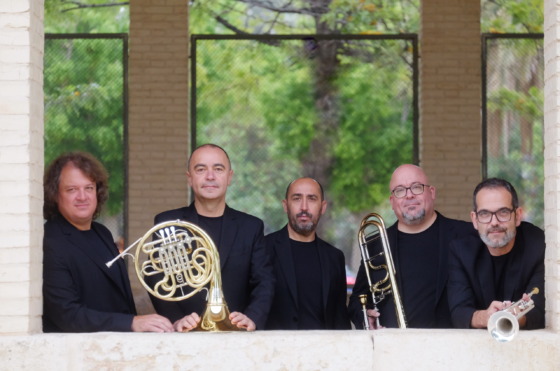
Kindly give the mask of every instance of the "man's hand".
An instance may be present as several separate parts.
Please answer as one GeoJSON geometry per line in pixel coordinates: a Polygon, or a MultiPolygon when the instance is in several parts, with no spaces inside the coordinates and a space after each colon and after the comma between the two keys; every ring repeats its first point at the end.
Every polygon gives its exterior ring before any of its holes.
{"type": "Polygon", "coordinates": [[[383,326],[379,325],[378,320],[379,316],[380,318],[380,314],[377,310],[371,309],[367,309],[366,313],[369,324],[369,329],[371,330],[375,330],[384,328],[383,326]]]}
{"type": "Polygon", "coordinates": [[[488,308],[484,310],[475,311],[471,320],[471,326],[474,328],[487,328],[487,324],[489,319],[491,315],[498,311],[505,309],[508,306],[512,303],[508,301],[503,302],[499,301],[492,301],[488,308]]]}
{"type": "Polygon", "coordinates": [[[131,328],[133,332],[156,332],[160,333],[167,332],[173,332],[173,326],[167,318],[157,314],[150,314],[148,315],[142,315],[134,317],[132,323],[131,328]]]}
{"type": "Polygon", "coordinates": [[[255,323],[248,317],[242,313],[238,312],[232,312],[229,317],[230,320],[232,324],[237,326],[239,328],[243,328],[247,330],[248,331],[255,331],[256,327],[255,323]]]}
{"type": "Polygon", "coordinates": [[[197,327],[197,326],[201,320],[200,316],[196,313],[194,312],[178,320],[173,324],[173,328],[178,332],[187,332],[192,330],[197,327]]]}

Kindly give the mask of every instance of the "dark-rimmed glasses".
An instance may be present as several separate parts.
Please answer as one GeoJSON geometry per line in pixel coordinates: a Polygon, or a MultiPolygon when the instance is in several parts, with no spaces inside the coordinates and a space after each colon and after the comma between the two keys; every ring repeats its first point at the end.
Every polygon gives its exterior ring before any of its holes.
{"type": "Polygon", "coordinates": [[[414,195],[418,195],[423,194],[424,190],[425,187],[429,187],[431,186],[425,184],[419,183],[415,183],[410,186],[411,187],[398,186],[394,188],[391,192],[395,198],[402,198],[406,196],[408,189],[414,195]]]}
{"type": "Polygon", "coordinates": [[[485,224],[490,223],[494,215],[498,222],[507,222],[511,220],[511,216],[515,209],[503,208],[493,212],[486,210],[481,210],[476,213],[476,217],[478,222],[485,224]]]}

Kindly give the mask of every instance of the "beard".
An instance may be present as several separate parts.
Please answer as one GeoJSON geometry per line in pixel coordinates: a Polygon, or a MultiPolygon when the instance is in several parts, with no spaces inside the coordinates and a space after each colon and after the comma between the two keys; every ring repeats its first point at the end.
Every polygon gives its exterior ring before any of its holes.
{"type": "Polygon", "coordinates": [[[306,212],[302,212],[290,218],[289,222],[291,227],[296,233],[307,236],[315,230],[318,220],[314,220],[313,215],[306,212]],[[298,222],[297,218],[302,216],[307,216],[310,220],[306,222],[298,222]]]}
{"type": "Polygon", "coordinates": [[[495,228],[490,228],[485,232],[479,232],[480,237],[482,240],[488,247],[496,249],[501,248],[507,245],[515,236],[515,229],[511,230],[507,228],[493,227],[495,228]],[[497,240],[491,239],[488,234],[492,232],[505,232],[504,236],[497,240]]]}
{"type": "Polygon", "coordinates": [[[410,214],[406,212],[402,212],[403,221],[405,224],[410,225],[415,225],[420,223],[424,220],[426,213],[425,209],[422,209],[421,211],[415,214],[410,214]]]}

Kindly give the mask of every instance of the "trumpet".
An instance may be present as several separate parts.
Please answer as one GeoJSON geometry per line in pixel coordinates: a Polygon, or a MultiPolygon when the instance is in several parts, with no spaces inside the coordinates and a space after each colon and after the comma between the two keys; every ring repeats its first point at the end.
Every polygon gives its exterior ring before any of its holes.
{"type": "Polygon", "coordinates": [[[221,277],[219,254],[215,245],[206,232],[196,225],[185,221],[175,220],[157,224],[117,256],[106,264],[109,269],[118,259],[128,255],[133,257],[135,265],[135,271],[142,286],[153,296],[163,300],[176,301],[187,299],[204,290],[207,290],[207,307],[198,326],[195,330],[204,331],[233,331],[240,330],[228,320],[230,313],[223,295],[221,277]],[[136,247],[135,255],[128,252],[136,247]]]}
{"type": "MultiPolygon", "coordinates": [[[[376,305],[386,298],[387,295],[392,294],[394,301],[398,324],[399,328],[403,329],[407,327],[406,319],[400,294],[397,286],[395,265],[393,261],[384,221],[380,215],[376,213],[370,213],[363,218],[358,233],[358,237],[364,270],[366,274],[373,304],[375,310],[379,310],[376,305]],[[382,247],[381,251],[371,259],[368,250],[368,244],[379,239],[382,247]],[[373,283],[370,270],[386,270],[386,276],[380,280],[373,283]],[[385,264],[374,265],[374,259],[381,256],[384,257],[385,264]],[[366,234],[366,229],[371,229],[373,227],[373,233],[366,234]]],[[[364,329],[369,330],[369,324],[366,311],[367,297],[362,296],[360,299],[364,316],[364,329]]],[[[378,317],[376,323],[377,327],[381,326],[378,317]]]]}
{"type": "MultiPolygon", "coordinates": [[[[506,308],[491,315],[488,321],[487,326],[488,331],[496,341],[500,342],[508,342],[514,339],[519,331],[519,319],[527,314],[535,306],[533,300],[525,301],[521,299],[506,308]]],[[[532,295],[539,293],[539,289],[535,286],[528,295],[530,299],[532,295]]]]}

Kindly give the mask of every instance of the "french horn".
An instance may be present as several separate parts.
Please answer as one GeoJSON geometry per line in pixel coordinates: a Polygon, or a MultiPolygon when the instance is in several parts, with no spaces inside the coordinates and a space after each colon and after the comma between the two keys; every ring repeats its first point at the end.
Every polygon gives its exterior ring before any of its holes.
{"type": "Polygon", "coordinates": [[[205,231],[196,225],[185,221],[177,220],[159,223],[146,232],[144,236],[137,240],[112,260],[106,263],[109,268],[120,258],[128,255],[133,257],[135,270],[138,278],[143,287],[153,296],[166,301],[178,301],[185,300],[202,291],[207,290],[207,304],[200,323],[194,330],[203,331],[234,331],[241,330],[228,319],[230,313],[225,300],[222,289],[219,253],[214,243],[205,231]],[[136,247],[135,256],[128,251],[136,247]]]}

